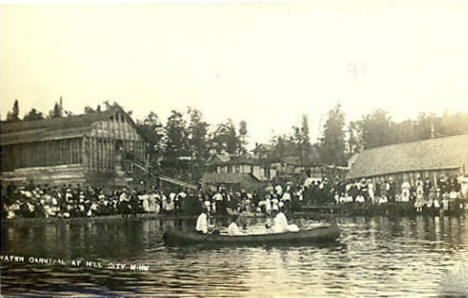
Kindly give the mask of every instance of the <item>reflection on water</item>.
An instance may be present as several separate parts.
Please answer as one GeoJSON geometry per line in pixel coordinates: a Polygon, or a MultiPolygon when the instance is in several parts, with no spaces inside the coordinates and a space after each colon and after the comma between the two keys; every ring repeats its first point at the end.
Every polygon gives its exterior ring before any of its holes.
{"type": "MultiPolygon", "coordinates": [[[[468,258],[468,219],[461,217],[418,217],[412,218],[362,217],[335,219],[343,232],[336,244],[325,246],[261,247],[233,247],[203,248],[196,246],[180,248],[164,247],[162,241],[163,230],[174,227],[189,231],[194,225],[196,220],[142,219],[71,220],[51,222],[34,221],[1,222],[1,254],[69,259],[77,258],[107,262],[140,263],[149,265],[149,271],[143,272],[47,265],[20,263],[1,263],[1,294],[54,294],[59,295],[82,294],[113,294],[120,295],[143,294],[202,295],[247,295],[251,296],[279,294],[288,295],[433,295],[438,293],[440,282],[445,274],[468,258]]],[[[307,219],[296,219],[299,226],[307,226],[318,223],[307,219]]],[[[263,226],[263,220],[252,220],[251,224],[258,227],[263,226]]]]}

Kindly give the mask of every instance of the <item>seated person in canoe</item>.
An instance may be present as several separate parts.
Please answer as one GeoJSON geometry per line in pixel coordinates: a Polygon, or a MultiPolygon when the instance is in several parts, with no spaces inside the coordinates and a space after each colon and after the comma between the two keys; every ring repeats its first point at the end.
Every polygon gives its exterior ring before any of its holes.
{"type": "Polygon", "coordinates": [[[209,212],[207,208],[203,204],[201,214],[198,216],[196,226],[196,232],[200,234],[217,234],[220,232],[217,230],[215,230],[213,225],[210,225],[208,220],[209,216],[209,212]]]}
{"type": "Polygon", "coordinates": [[[269,226],[271,234],[272,233],[277,233],[294,232],[298,232],[299,230],[298,226],[294,224],[288,224],[288,222],[286,216],[283,211],[283,210],[282,206],[278,211],[275,211],[275,216],[273,220],[273,223],[270,228],[269,226]]]}
{"type": "Polygon", "coordinates": [[[229,226],[227,231],[228,235],[232,236],[239,235],[244,235],[244,234],[239,227],[240,223],[240,217],[238,216],[233,216],[231,224],[229,226]]]}

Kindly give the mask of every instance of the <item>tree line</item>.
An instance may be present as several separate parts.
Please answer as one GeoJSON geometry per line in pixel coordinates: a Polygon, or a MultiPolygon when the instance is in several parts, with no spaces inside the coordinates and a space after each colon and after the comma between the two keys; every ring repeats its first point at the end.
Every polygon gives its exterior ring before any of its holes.
{"type": "MultiPolygon", "coordinates": [[[[164,125],[156,113],[151,111],[143,120],[135,120],[136,128],[148,143],[147,151],[150,163],[162,174],[198,180],[203,172],[206,161],[210,154],[221,153],[237,156],[247,153],[247,122],[242,119],[237,126],[231,118],[216,125],[211,125],[204,120],[203,113],[195,108],[189,107],[184,111],[172,110],[164,125]]],[[[18,100],[15,100],[11,111],[7,113],[6,122],[30,121],[63,117],[74,116],[71,112],[65,110],[61,98],[46,115],[33,107],[21,120],[18,100]]],[[[87,114],[101,111],[101,104],[94,108],[86,106],[83,112],[87,114]]],[[[106,110],[117,104],[104,101],[102,110],[106,110]]],[[[131,115],[131,111],[126,112],[131,115]]]]}
{"type": "MultiPolygon", "coordinates": [[[[307,113],[303,115],[299,126],[293,126],[288,134],[274,135],[265,147],[266,151],[261,161],[266,163],[279,162],[287,160],[304,165],[332,165],[345,166],[349,157],[366,149],[393,144],[446,136],[468,133],[468,113],[459,112],[454,114],[445,112],[441,115],[421,113],[417,118],[398,122],[394,121],[388,112],[380,109],[362,116],[359,120],[347,122],[345,115],[340,104],[336,104],[328,113],[322,129],[320,138],[314,141],[310,141],[309,120],[307,113]]],[[[189,107],[184,111],[172,110],[164,125],[156,113],[151,111],[143,120],[137,120],[136,125],[139,132],[148,142],[148,153],[150,164],[155,165],[165,174],[188,178],[194,180],[200,177],[209,156],[218,153],[226,153],[232,156],[240,156],[248,153],[246,138],[248,134],[246,121],[242,120],[236,125],[232,119],[214,125],[205,121],[202,112],[195,108],[189,107]]],[[[7,114],[6,122],[27,121],[72,116],[72,112],[64,110],[61,98],[46,115],[33,108],[20,120],[19,113],[19,102],[15,100],[12,110],[7,114]]],[[[83,109],[85,114],[101,111],[101,104],[94,108],[87,106],[83,109]]],[[[114,105],[106,101],[102,104],[106,110],[114,105]]]]}

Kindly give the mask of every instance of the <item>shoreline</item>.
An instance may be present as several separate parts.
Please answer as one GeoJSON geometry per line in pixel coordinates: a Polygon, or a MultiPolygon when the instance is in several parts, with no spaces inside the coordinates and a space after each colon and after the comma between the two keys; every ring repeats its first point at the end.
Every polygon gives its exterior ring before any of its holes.
{"type": "MultiPolygon", "coordinates": [[[[458,212],[433,212],[433,210],[429,210],[420,214],[416,213],[413,208],[411,209],[406,206],[399,206],[396,211],[395,208],[370,208],[362,206],[351,206],[354,208],[343,208],[340,206],[324,206],[315,210],[320,210],[323,212],[311,211],[297,211],[289,214],[290,217],[306,217],[320,219],[328,219],[332,217],[352,217],[357,216],[361,217],[384,216],[390,217],[401,216],[409,217],[420,216],[467,216],[467,210],[462,210],[458,212]]],[[[62,222],[105,221],[114,221],[119,220],[124,221],[153,220],[157,219],[161,220],[170,219],[196,219],[198,215],[169,215],[161,214],[139,213],[135,218],[131,215],[124,219],[120,214],[112,215],[107,215],[91,217],[82,217],[62,218],[52,217],[46,218],[42,217],[38,218],[25,218],[1,219],[1,223],[45,222],[48,223],[62,222]]],[[[264,214],[249,214],[248,217],[253,218],[263,218],[268,217],[264,214]]],[[[214,218],[227,218],[233,215],[225,214],[227,215],[215,215],[214,218]]]]}

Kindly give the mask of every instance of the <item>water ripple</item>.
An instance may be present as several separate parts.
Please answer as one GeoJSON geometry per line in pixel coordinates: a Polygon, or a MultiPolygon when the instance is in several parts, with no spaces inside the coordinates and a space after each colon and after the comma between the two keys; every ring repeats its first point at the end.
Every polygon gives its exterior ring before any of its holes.
{"type": "MultiPolygon", "coordinates": [[[[154,219],[144,220],[43,223],[35,222],[29,226],[10,222],[2,223],[2,254],[60,258],[67,260],[79,258],[107,263],[147,264],[150,271],[144,272],[48,265],[7,263],[0,264],[2,295],[104,295],[227,296],[379,296],[437,295],[442,278],[468,258],[468,218],[426,217],[390,219],[386,217],[352,217],[335,219],[342,230],[342,234],[335,245],[327,246],[263,247],[221,247],[215,248],[191,247],[177,248],[165,247],[162,242],[163,231],[168,227],[176,226],[182,229],[190,229],[194,224],[194,220],[164,220],[154,219]]],[[[320,223],[307,219],[301,219],[302,226],[312,226],[320,223]]],[[[451,283],[446,293],[461,294],[453,289],[464,289],[451,283]]],[[[260,229],[264,223],[257,220],[251,223],[260,229]]]]}

